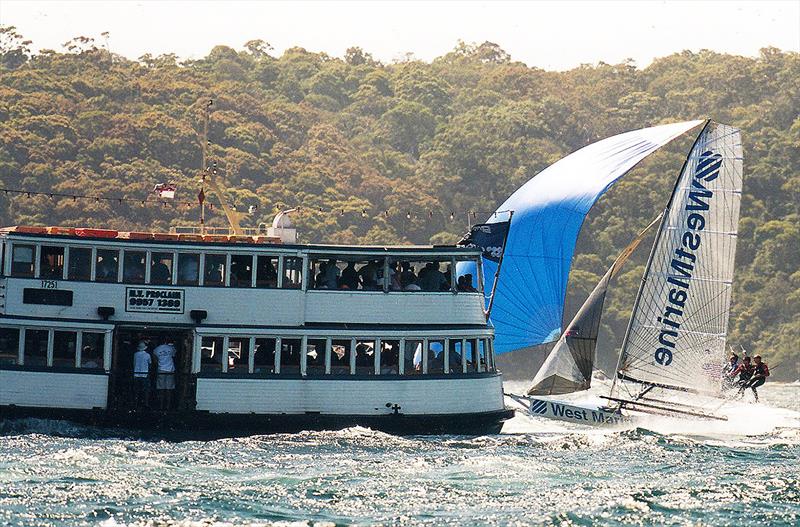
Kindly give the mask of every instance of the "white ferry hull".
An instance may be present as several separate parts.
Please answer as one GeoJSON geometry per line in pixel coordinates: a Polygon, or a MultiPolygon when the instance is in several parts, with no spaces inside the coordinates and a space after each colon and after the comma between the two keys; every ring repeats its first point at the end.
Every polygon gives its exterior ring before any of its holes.
{"type": "MultiPolygon", "coordinates": [[[[197,378],[197,407],[192,410],[157,412],[127,408],[106,408],[101,388],[92,391],[95,397],[79,402],[76,393],[90,387],[87,378],[103,379],[108,385],[108,376],[84,374],[69,387],[63,383],[39,383],[51,387],[36,396],[29,390],[2,390],[4,398],[0,403],[0,419],[31,417],[62,419],[106,427],[122,427],[128,430],[180,439],[316,430],[332,430],[355,426],[361,426],[396,434],[456,434],[477,435],[499,433],[504,421],[513,417],[513,411],[504,408],[501,375],[458,378],[353,379],[273,378],[269,379],[197,378]]],[[[0,370],[0,374],[18,384],[31,381],[34,374],[47,375],[52,379],[69,374],[0,370]]]]}

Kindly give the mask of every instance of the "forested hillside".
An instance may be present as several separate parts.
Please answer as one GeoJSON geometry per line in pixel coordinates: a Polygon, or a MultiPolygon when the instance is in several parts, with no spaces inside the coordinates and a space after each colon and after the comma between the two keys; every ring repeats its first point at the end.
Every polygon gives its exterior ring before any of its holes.
{"type": "MultiPolygon", "coordinates": [[[[133,61],[113,54],[89,38],[77,37],[60,50],[32,54],[23,36],[7,26],[0,31],[0,188],[130,198],[134,201],[76,199],[0,192],[0,224],[84,225],[143,230],[197,222],[202,120],[206,101],[214,99],[209,128],[210,153],[235,205],[258,207],[251,223],[268,222],[279,208],[302,206],[295,218],[304,241],[339,243],[449,243],[465,231],[468,219],[481,220],[519,186],[555,160],[591,142],[627,130],[656,124],[707,117],[742,128],[745,153],[745,180],[730,342],[767,356],[776,377],[792,381],[800,376],[800,55],[769,48],[757,58],[688,51],[661,58],[642,70],[631,64],[582,66],[566,72],[548,72],[516,62],[496,44],[462,45],[429,63],[412,59],[384,65],[356,46],[340,58],[293,47],[277,57],[265,41],[248,41],[241,51],[218,45],[202,60],[180,61],[175,55],[145,56],[133,61]],[[141,203],[155,183],[173,182],[179,185],[175,204],[141,203]]],[[[652,157],[620,183],[597,205],[582,234],[571,281],[569,306],[574,306],[586,295],[615,255],[663,206],[690,144],[689,138],[652,157]]],[[[647,251],[641,251],[617,281],[604,320],[604,350],[612,349],[623,332],[647,251]]],[[[216,206],[209,217],[212,224],[225,225],[216,206]]]]}

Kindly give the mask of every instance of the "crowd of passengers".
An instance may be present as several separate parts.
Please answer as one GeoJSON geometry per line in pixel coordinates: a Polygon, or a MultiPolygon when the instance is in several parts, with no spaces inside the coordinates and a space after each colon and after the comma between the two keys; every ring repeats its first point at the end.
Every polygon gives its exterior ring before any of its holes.
{"type": "MultiPolygon", "coordinates": [[[[356,270],[356,262],[348,261],[342,270],[334,258],[318,263],[318,271],[314,277],[313,288],[320,289],[333,289],[378,291],[383,290],[384,276],[383,262],[378,259],[369,261],[356,270]]],[[[389,279],[389,289],[393,291],[451,291],[451,266],[447,265],[445,272],[441,272],[441,264],[437,262],[426,262],[418,272],[410,261],[391,262],[388,267],[389,279]]],[[[478,292],[473,285],[473,275],[468,273],[458,277],[456,287],[458,292],[478,292]]]]}
{"type": "MultiPolygon", "coordinates": [[[[247,373],[248,363],[247,339],[232,339],[227,356],[223,359],[220,353],[221,337],[204,337],[201,355],[201,371],[221,371],[221,360],[227,360],[227,372],[247,373]]],[[[258,339],[254,352],[253,373],[274,373],[276,348],[274,339],[258,339]]],[[[282,374],[295,374],[300,372],[300,339],[285,339],[279,359],[282,374]]],[[[335,341],[331,348],[330,370],[332,374],[351,374],[350,341],[335,341]]],[[[354,373],[373,374],[375,365],[375,351],[373,342],[358,342],[355,346],[354,373]]],[[[399,371],[399,342],[382,341],[379,370],[381,375],[397,375],[399,371]]],[[[404,371],[407,376],[424,372],[422,341],[410,341],[406,343],[404,371]]],[[[325,351],[316,345],[310,344],[306,350],[307,371],[312,374],[325,373],[325,351]]],[[[427,360],[429,373],[440,373],[444,372],[445,354],[442,344],[432,344],[428,349],[427,360]]],[[[452,373],[461,373],[463,365],[461,352],[453,345],[448,354],[448,370],[452,373]]],[[[480,361],[482,371],[486,369],[486,360],[482,352],[478,355],[477,347],[468,352],[466,371],[475,371],[475,360],[480,361]]]]}

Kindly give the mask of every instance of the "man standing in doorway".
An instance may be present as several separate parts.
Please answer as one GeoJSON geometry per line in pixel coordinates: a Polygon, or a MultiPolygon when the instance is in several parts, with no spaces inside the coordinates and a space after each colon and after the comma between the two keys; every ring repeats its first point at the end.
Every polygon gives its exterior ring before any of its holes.
{"type": "Polygon", "coordinates": [[[172,396],[175,389],[175,361],[176,351],[171,338],[165,337],[161,339],[161,344],[155,348],[154,353],[157,360],[157,376],[156,389],[158,394],[159,404],[159,409],[163,411],[171,409],[172,405],[172,396]]]}
{"type": "Polygon", "coordinates": [[[150,396],[150,382],[149,373],[152,360],[147,348],[146,342],[140,341],[134,354],[133,363],[134,404],[136,408],[149,408],[150,404],[149,398],[150,396]]]}

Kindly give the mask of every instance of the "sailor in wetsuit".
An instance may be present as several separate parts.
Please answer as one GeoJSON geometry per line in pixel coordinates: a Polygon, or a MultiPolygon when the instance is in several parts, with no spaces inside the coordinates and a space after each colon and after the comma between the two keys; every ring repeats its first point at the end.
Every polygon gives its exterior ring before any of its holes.
{"type": "Polygon", "coordinates": [[[767,364],[763,362],[760,355],[756,355],[753,359],[754,363],[753,368],[753,372],[751,378],[742,385],[739,392],[742,396],[745,389],[750,388],[754,395],[756,403],[759,399],[756,388],[762,386],[766,381],[766,379],[770,374],[767,364]]]}
{"type": "Polygon", "coordinates": [[[736,381],[732,377],[734,373],[738,367],[740,363],[738,355],[735,353],[731,353],[729,363],[724,367],[722,379],[723,389],[732,389],[736,387],[736,381]]]}
{"type": "Polygon", "coordinates": [[[749,356],[745,356],[736,369],[728,375],[731,378],[735,378],[738,374],[739,378],[736,383],[740,389],[737,395],[742,396],[744,392],[744,387],[753,375],[753,367],[749,356]]]}

